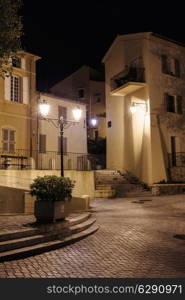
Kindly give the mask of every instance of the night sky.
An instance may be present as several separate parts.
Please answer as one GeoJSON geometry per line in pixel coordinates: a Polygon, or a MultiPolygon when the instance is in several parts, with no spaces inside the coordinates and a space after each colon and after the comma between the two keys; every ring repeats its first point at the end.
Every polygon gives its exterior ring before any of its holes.
{"type": "Polygon", "coordinates": [[[41,56],[42,58],[37,64],[37,87],[40,91],[46,89],[56,82],[73,72],[85,64],[97,68],[101,62],[101,60],[115,38],[117,34],[124,34],[145,31],[152,31],[166,36],[181,42],[185,42],[184,18],[184,9],[175,3],[167,2],[169,4],[163,7],[155,2],[128,1],[88,0],[84,1],[80,0],[73,1],[55,0],[46,1],[40,0],[23,0],[23,5],[21,13],[23,17],[23,27],[24,35],[22,39],[22,43],[23,49],[34,54],[41,56]]]}

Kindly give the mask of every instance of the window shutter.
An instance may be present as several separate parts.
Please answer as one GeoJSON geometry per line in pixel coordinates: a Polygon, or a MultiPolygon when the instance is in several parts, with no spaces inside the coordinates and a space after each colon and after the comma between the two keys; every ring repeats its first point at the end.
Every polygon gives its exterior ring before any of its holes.
{"type": "Polygon", "coordinates": [[[63,153],[66,154],[67,154],[67,138],[65,137],[63,137],[63,153]]]}
{"type": "Polygon", "coordinates": [[[8,129],[2,129],[3,142],[4,141],[8,141],[8,129]]]}
{"type": "Polygon", "coordinates": [[[166,108],[167,112],[175,112],[175,105],[174,96],[167,94],[166,95],[166,108]]]}
{"type": "Polygon", "coordinates": [[[175,75],[176,77],[180,77],[180,64],[178,59],[176,59],[174,60],[175,64],[175,75]]]}
{"type": "Polygon", "coordinates": [[[23,78],[21,77],[19,77],[19,97],[18,102],[22,103],[23,101],[23,78]]]}
{"type": "Polygon", "coordinates": [[[183,114],[182,103],[182,96],[178,95],[177,97],[176,95],[176,99],[177,113],[179,114],[183,114]]]}
{"type": "Polygon", "coordinates": [[[42,153],[46,153],[46,135],[40,134],[39,139],[39,152],[42,153]]]}
{"type": "Polygon", "coordinates": [[[7,152],[8,150],[8,129],[2,129],[2,148],[3,152],[7,152]]]}
{"type": "Polygon", "coordinates": [[[61,151],[61,138],[62,137],[58,136],[58,152],[60,155],[61,151]]]}
{"type": "Polygon", "coordinates": [[[163,73],[167,73],[167,56],[166,55],[162,55],[161,58],[162,67],[162,71],[163,73]]]}
{"type": "Polygon", "coordinates": [[[62,106],[58,106],[58,116],[59,120],[61,116],[62,116],[64,120],[67,120],[67,108],[62,106]]]}

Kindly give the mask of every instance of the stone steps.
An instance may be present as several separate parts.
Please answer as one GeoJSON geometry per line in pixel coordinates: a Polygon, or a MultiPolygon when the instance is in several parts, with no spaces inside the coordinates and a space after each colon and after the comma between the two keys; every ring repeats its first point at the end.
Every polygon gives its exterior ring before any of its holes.
{"type": "Polygon", "coordinates": [[[142,196],[146,194],[146,195],[151,196],[151,192],[146,193],[146,192],[141,185],[142,184],[135,184],[131,183],[121,175],[118,171],[112,170],[100,170],[95,172],[95,197],[98,198],[104,198],[121,197],[142,196]]]}
{"type": "Polygon", "coordinates": [[[109,190],[95,190],[94,193],[95,198],[111,198],[115,196],[115,190],[113,189],[109,190]]]}
{"type": "Polygon", "coordinates": [[[0,261],[11,260],[11,259],[20,258],[25,256],[44,252],[45,251],[58,248],[63,246],[67,243],[72,243],[79,239],[91,234],[97,230],[98,226],[95,225],[96,219],[92,217],[90,213],[87,213],[72,219],[67,219],[66,221],[47,224],[37,225],[37,229],[33,230],[28,229],[24,230],[8,232],[0,234],[0,261]]]}
{"type": "Polygon", "coordinates": [[[86,237],[96,232],[99,228],[96,224],[86,229],[81,232],[74,234],[71,235],[62,239],[57,239],[47,242],[41,243],[34,245],[17,249],[6,251],[0,253],[0,262],[5,261],[21,258],[24,258],[31,255],[34,255],[60,248],[62,247],[78,241],[81,239],[86,237]]]}

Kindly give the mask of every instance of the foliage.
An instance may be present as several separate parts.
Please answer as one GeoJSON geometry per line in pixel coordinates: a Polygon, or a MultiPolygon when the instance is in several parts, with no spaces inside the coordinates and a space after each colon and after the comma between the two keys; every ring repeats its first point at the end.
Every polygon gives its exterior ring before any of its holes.
{"type": "Polygon", "coordinates": [[[0,22],[0,74],[1,76],[6,75],[7,71],[7,67],[9,63],[9,58],[12,57],[16,57],[16,53],[21,49],[21,43],[20,39],[22,34],[22,27],[21,18],[18,14],[21,7],[21,0],[0,0],[0,15],[1,13],[0,22]]]}
{"type": "Polygon", "coordinates": [[[30,186],[30,194],[37,197],[37,200],[46,201],[64,201],[67,199],[71,199],[72,197],[72,190],[74,187],[74,182],[72,182],[70,178],[59,177],[54,175],[49,176],[48,175],[41,177],[39,176],[35,178],[33,182],[30,186]]]}

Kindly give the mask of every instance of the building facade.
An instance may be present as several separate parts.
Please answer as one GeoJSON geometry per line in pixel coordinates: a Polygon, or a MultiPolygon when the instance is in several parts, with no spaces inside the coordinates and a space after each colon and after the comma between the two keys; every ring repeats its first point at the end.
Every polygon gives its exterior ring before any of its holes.
{"type": "Polygon", "coordinates": [[[11,74],[0,78],[0,148],[1,155],[7,152],[12,153],[16,150],[22,151],[23,149],[30,152],[36,148],[37,142],[36,136],[37,126],[37,120],[34,116],[34,112],[36,104],[35,92],[36,90],[36,62],[40,57],[25,52],[21,52],[18,58],[9,60],[12,68],[11,74]]]}
{"type": "Polygon", "coordinates": [[[50,108],[48,118],[55,121],[50,122],[46,120],[42,120],[39,116],[38,129],[38,169],[60,169],[61,149],[61,141],[60,132],[57,120],[62,116],[64,120],[69,121],[69,122],[64,130],[63,142],[64,164],[64,168],[71,170],[76,169],[80,170],[87,169],[87,139],[86,116],[86,106],[78,102],[68,99],[58,97],[51,94],[41,93],[37,94],[38,99],[38,103],[45,101],[49,104],[50,108]],[[81,117],[78,123],[73,123],[74,119],[73,114],[73,109],[77,108],[77,107],[81,109],[82,112],[81,117]]]}
{"type": "Polygon", "coordinates": [[[52,93],[61,97],[70,98],[70,99],[79,100],[85,104],[86,104],[87,114],[88,137],[91,139],[95,139],[98,137],[104,138],[106,134],[105,129],[105,111],[106,113],[105,104],[105,88],[104,75],[100,72],[99,72],[88,66],[83,66],[72,74],[56,84],[50,89],[52,93]],[[97,123],[94,127],[91,121],[94,117],[97,121],[97,123]]]}
{"type": "Polygon", "coordinates": [[[107,168],[121,170],[121,171],[128,170],[136,175],[142,180],[150,184],[155,182],[171,180],[184,181],[185,177],[184,166],[185,168],[185,141],[184,137],[185,131],[184,120],[185,107],[184,102],[185,98],[185,46],[177,42],[171,41],[164,37],[148,32],[150,33],[142,33],[123,35],[117,37],[103,59],[105,65],[106,87],[106,106],[107,122],[106,126],[107,144],[107,168]]]}
{"type": "Polygon", "coordinates": [[[87,152],[86,105],[78,103],[72,100],[61,98],[48,94],[42,94],[36,91],[36,62],[40,57],[21,51],[17,58],[10,60],[11,73],[7,73],[5,77],[0,77],[0,169],[60,169],[61,165],[60,163],[61,155],[59,129],[46,121],[41,119],[39,113],[39,105],[40,101],[45,100],[50,104],[50,112],[49,117],[57,120],[61,114],[68,120],[73,120],[72,111],[77,105],[82,111],[82,116],[79,123],[64,130],[64,169],[88,169],[87,152]]]}

